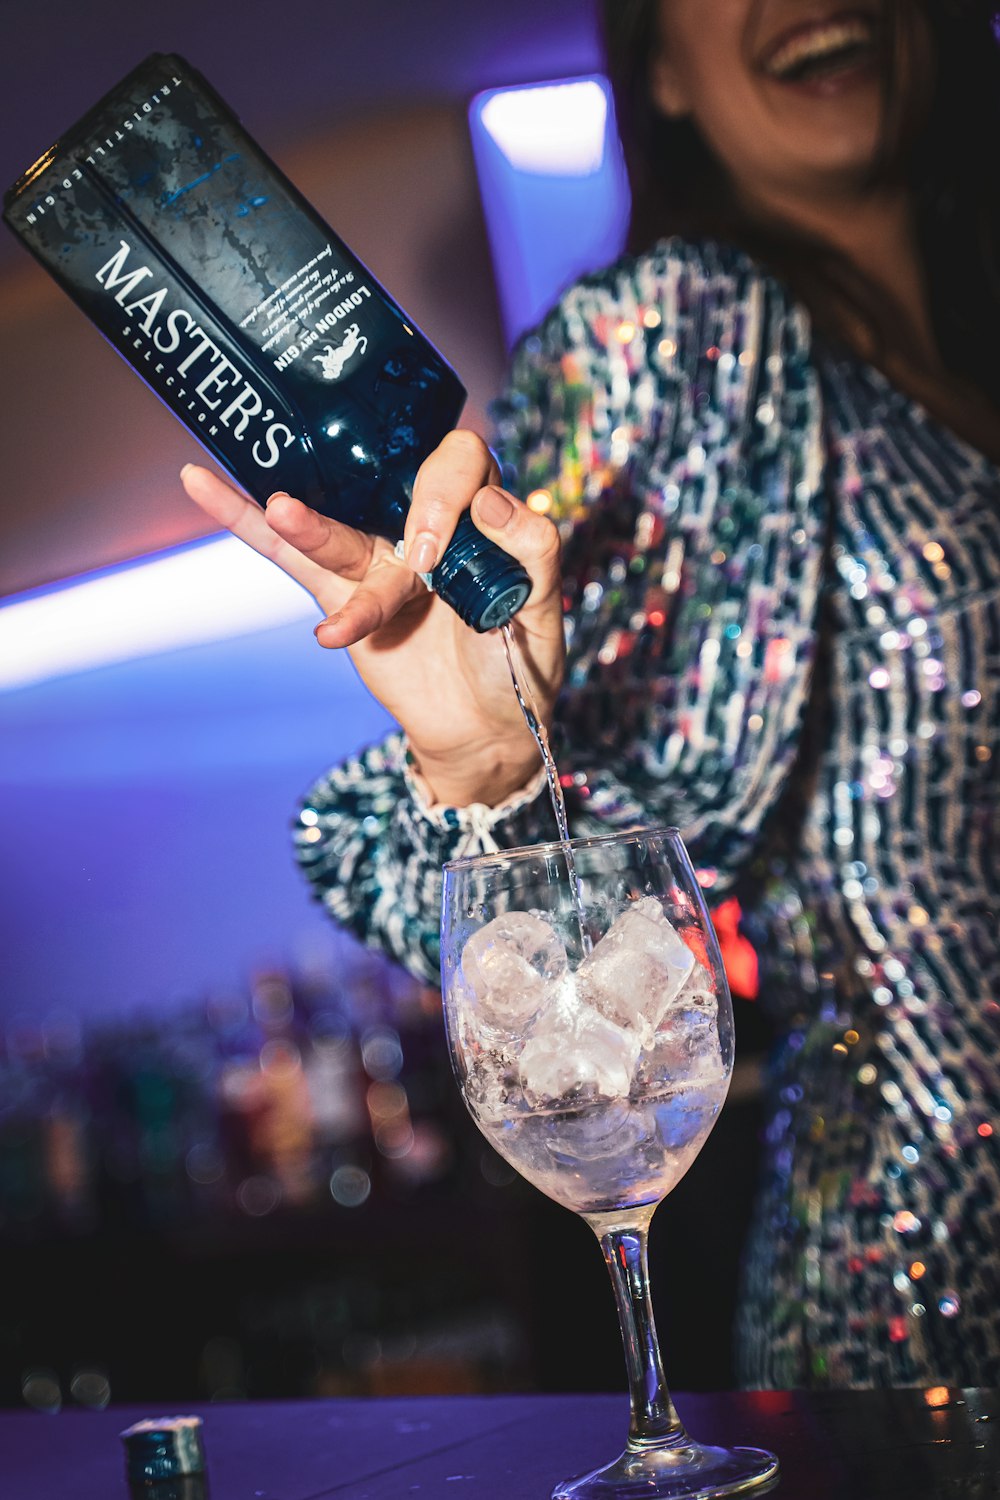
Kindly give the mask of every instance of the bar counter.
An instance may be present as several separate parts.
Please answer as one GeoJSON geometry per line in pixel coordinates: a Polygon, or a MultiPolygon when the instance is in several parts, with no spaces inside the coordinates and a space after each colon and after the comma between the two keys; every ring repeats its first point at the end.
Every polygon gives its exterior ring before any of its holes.
{"type": "MultiPolygon", "coordinates": [[[[11,1410],[0,1412],[0,1497],[9,1500],[129,1500],[120,1432],[142,1417],[197,1413],[203,1418],[209,1500],[418,1500],[546,1500],[555,1482],[610,1460],[623,1446],[629,1417],[625,1395],[479,1395],[229,1403],[158,1408],[113,1407],[101,1412],[66,1410],[57,1415],[11,1410]]],[[[941,1388],[927,1390],[676,1394],[675,1403],[692,1436],[707,1442],[764,1446],[778,1453],[783,1472],[771,1492],[788,1500],[979,1500],[1000,1496],[1000,1391],[941,1388]]],[[[159,1486],[148,1486],[148,1500],[158,1500],[159,1486]]]]}

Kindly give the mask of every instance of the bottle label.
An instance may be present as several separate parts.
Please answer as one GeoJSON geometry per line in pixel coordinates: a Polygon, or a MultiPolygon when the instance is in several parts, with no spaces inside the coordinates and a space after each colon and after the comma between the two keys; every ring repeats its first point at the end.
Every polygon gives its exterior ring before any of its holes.
{"type": "Polygon", "coordinates": [[[204,436],[222,445],[241,444],[259,470],[274,469],[282,453],[295,441],[294,417],[283,407],[280,398],[263,388],[258,374],[235,347],[222,326],[204,309],[193,310],[183,291],[161,263],[150,267],[129,240],[122,237],[115,252],[94,272],[94,280],[108,297],[100,325],[119,349],[190,427],[196,424],[204,436]]]}
{"type": "Polygon", "coordinates": [[[372,310],[372,286],[338,262],[330,242],[259,303],[240,321],[240,328],[253,332],[262,351],[269,355],[276,370],[284,370],[305,357],[320,365],[324,381],[336,381],[349,369],[355,369],[367,351],[370,339],[362,330],[362,322],[372,310]]]}
{"type": "Polygon", "coordinates": [[[247,133],[209,84],[180,57],[156,55],[127,75],[5,195],[4,219],[47,270],[162,399],[252,496],[262,501],[280,486],[336,518],[395,539],[402,534],[410,483],[422,458],[456,422],[465,394],[455,374],[371,275],[247,133]]]}

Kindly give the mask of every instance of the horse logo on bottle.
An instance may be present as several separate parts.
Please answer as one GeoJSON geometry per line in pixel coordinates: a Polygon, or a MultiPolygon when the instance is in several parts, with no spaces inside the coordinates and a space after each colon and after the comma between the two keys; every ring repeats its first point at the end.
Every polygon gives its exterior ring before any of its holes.
{"type": "Polygon", "coordinates": [[[346,328],[344,338],[338,346],[327,344],[321,354],[314,355],[313,360],[321,364],[323,377],[327,380],[337,380],[342,373],[349,359],[356,353],[364,353],[367,348],[368,338],[360,334],[359,325],[355,323],[346,328]]]}

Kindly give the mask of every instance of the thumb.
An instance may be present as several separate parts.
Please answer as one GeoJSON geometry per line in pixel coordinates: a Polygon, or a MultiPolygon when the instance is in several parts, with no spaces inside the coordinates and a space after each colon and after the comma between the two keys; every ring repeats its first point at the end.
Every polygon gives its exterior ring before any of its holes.
{"type": "Polygon", "coordinates": [[[561,591],[560,555],[561,549],[559,534],[554,524],[545,517],[534,512],[508,492],[495,485],[487,485],[476,492],[470,509],[473,521],[481,532],[523,565],[533,585],[528,605],[538,605],[561,591]]]}

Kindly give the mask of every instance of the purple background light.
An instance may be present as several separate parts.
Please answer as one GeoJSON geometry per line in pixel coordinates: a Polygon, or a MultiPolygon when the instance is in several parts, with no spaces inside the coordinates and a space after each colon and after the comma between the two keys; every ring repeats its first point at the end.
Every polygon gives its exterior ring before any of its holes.
{"type": "Polygon", "coordinates": [[[209,990],[244,986],[252,969],[271,963],[290,967],[331,944],[333,929],[293,864],[289,831],[297,800],[326,765],[386,732],[392,722],[361,686],[346,656],[322,651],[305,625],[297,624],[85,672],[0,695],[0,857],[6,885],[0,909],[0,1018],[43,1023],[49,1015],[71,1011],[92,1020],[203,997],[209,990]]]}
{"type": "Polygon", "coordinates": [[[578,276],[603,266],[618,254],[624,241],[629,195],[615,127],[611,92],[605,78],[566,80],[560,88],[529,85],[513,90],[490,90],[476,97],[470,108],[470,128],[506,337],[509,345],[543,316],[557,295],[578,276]],[[502,133],[490,120],[489,109],[501,96],[505,106],[522,107],[530,123],[530,134],[516,153],[503,150],[502,133]],[[581,143],[575,169],[571,149],[574,138],[581,143]],[[601,143],[595,158],[592,146],[595,134],[601,143]]]}

